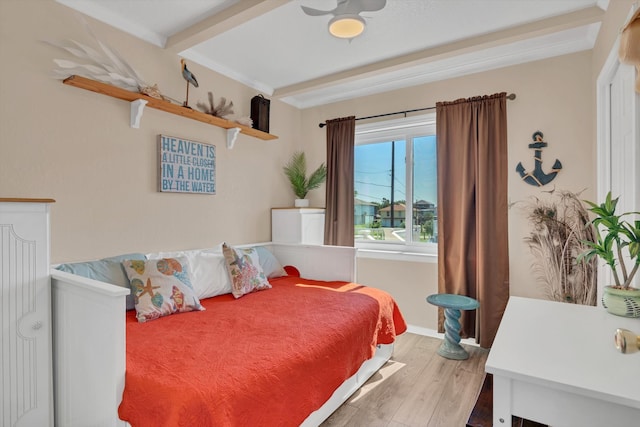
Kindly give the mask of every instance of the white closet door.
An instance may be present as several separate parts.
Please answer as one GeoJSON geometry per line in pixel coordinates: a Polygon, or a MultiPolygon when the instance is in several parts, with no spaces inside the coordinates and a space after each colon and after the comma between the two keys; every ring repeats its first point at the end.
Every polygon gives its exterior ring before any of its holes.
{"type": "MultiPolygon", "coordinates": [[[[640,206],[640,159],[640,144],[637,126],[639,112],[637,109],[636,94],[634,90],[635,74],[635,67],[628,65],[621,64],[612,79],[610,95],[611,115],[611,175],[610,179],[612,195],[620,197],[616,210],[618,213],[638,211],[640,206]]],[[[625,257],[626,266],[631,269],[633,265],[629,258],[625,257]]],[[[640,282],[636,277],[632,284],[636,288],[640,282]]]]}
{"type": "MultiPolygon", "coordinates": [[[[636,74],[635,67],[619,63],[618,57],[619,38],[614,44],[597,80],[597,126],[598,130],[597,147],[597,160],[598,202],[602,201],[610,190],[614,197],[620,197],[617,212],[640,211],[640,96],[634,89],[636,74]]],[[[598,268],[598,300],[600,305],[603,287],[613,282],[609,268],[598,268]]],[[[631,284],[635,287],[640,286],[640,277],[631,284]]],[[[631,9],[629,16],[631,16],[635,9],[631,9]]]]}
{"type": "Polygon", "coordinates": [[[640,145],[636,127],[639,113],[636,109],[636,94],[634,90],[635,70],[633,66],[621,64],[618,68],[611,81],[610,88],[611,158],[610,174],[611,191],[614,196],[620,196],[617,212],[626,212],[638,210],[640,203],[640,169],[639,165],[640,145]]]}

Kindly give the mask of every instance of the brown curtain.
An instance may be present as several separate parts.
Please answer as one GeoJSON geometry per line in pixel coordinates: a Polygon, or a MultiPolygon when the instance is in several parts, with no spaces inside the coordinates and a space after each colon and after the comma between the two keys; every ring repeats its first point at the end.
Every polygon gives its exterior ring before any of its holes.
{"type": "MultiPolygon", "coordinates": [[[[481,304],[476,311],[464,312],[461,319],[462,337],[475,337],[480,346],[489,348],[493,342],[509,296],[508,221],[507,175],[508,171],[507,154],[506,92],[495,95],[462,99],[452,102],[440,102],[436,104],[438,180],[438,248],[439,292],[466,295],[478,300],[481,304]]],[[[439,329],[442,333],[442,310],[439,321],[439,329]]]]}
{"type": "Polygon", "coordinates": [[[324,241],[325,245],[354,246],[354,151],[355,129],[355,116],[327,120],[327,171],[325,228],[324,241]]]}

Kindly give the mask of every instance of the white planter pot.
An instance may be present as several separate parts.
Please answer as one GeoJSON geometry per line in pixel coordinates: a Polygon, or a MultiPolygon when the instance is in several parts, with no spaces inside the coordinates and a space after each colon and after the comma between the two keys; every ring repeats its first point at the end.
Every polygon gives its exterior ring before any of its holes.
{"type": "Polygon", "coordinates": [[[631,288],[626,290],[614,288],[610,286],[605,286],[602,298],[602,303],[609,313],[614,314],[619,316],[636,318],[640,316],[640,289],[631,288]]]}
{"type": "Polygon", "coordinates": [[[307,199],[295,199],[294,206],[298,208],[309,207],[309,200],[307,199]]]}

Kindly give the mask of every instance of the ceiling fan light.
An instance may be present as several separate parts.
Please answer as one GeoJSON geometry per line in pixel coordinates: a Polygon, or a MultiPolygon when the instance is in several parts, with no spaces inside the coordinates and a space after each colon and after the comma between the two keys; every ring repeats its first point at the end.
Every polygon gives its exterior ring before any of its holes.
{"type": "Polygon", "coordinates": [[[352,15],[342,15],[336,16],[329,21],[329,30],[330,34],[338,38],[346,38],[348,39],[353,38],[359,35],[364,31],[365,25],[365,20],[357,14],[352,15]]]}

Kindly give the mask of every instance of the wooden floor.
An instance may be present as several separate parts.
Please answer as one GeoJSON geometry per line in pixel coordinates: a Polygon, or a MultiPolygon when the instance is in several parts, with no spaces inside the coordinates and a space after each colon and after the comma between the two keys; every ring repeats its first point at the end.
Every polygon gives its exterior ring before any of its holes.
{"type": "Polygon", "coordinates": [[[440,427],[452,427],[465,426],[476,400],[484,378],[484,366],[489,351],[475,346],[464,346],[470,354],[470,359],[463,361],[448,360],[435,353],[442,340],[406,333],[397,338],[394,354],[389,362],[371,377],[369,381],[323,423],[322,427],[344,426],[381,427],[417,427],[421,426],[440,427]]]}

